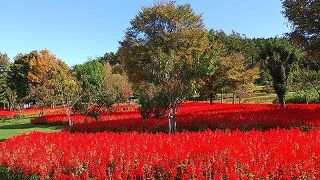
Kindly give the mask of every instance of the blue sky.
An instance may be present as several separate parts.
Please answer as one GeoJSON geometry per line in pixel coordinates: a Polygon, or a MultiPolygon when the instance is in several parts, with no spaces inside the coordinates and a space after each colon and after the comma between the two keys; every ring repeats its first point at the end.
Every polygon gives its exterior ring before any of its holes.
{"type": "MultiPolygon", "coordinates": [[[[138,12],[142,7],[152,5],[156,1],[150,0],[119,0],[115,1],[101,0],[1,0],[0,5],[1,9],[0,14],[0,52],[5,52],[12,58],[19,53],[26,53],[32,50],[40,50],[46,48],[70,65],[78,64],[84,62],[90,57],[100,56],[109,51],[116,51],[123,36],[126,29],[130,26],[129,22],[138,12]]],[[[233,30],[249,37],[269,37],[280,36],[290,30],[286,20],[281,13],[282,9],[280,0],[177,0],[178,4],[190,3],[197,14],[203,14],[204,21],[208,29],[222,30],[229,33],[233,30]]]]}

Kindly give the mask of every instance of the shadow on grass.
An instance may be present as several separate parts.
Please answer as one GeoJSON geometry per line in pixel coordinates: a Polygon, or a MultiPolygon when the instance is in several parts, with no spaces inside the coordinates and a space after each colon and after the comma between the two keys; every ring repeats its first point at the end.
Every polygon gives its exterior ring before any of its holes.
{"type": "Polygon", "coordinates": [[[4,125],[0,126],[0,129],[23,129],[40,128],[45,128],[54,130],[58,130],[62,128],[62,126],[56,126],[41,124],[24,123],[20,124],[16,124],[8,125],[4,125]]]}

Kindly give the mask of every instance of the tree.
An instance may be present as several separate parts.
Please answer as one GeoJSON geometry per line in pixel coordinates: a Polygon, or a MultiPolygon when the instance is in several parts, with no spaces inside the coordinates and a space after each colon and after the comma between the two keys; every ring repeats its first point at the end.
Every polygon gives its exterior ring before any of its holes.
{"type": "Polygon", "coordinates": [[[283,7],[284,9],[283,13],[292,25],[292,32],[288,34],[292,41],[300,46],[307,54],[309,59],[311,59],[316,62],[319,67],[320,63],[320,24],[319,26],[320,18],[320,13],[319,15],[320,7],[320,1],[314,0],[282,0],[283,7]]]}
{"type": "Polygon", "coordinates": [[[55,96],[54,91],[54,86],[56,86],[58,82],[53,79],[59,76],[57,74],[66,73],[69,71],[69,67],[61,60],[55,57],[56,56],[47,50],[42,50],[39,52],[34,52],[35,56],[29,60],[29,64],[28,81],[30,84],[30,91],[28,95],[23,100],[34,101],[38,107],[42,107],[42,110],[39,115],[43,115],[44,111],[44,107],[48,106],[52,106],[60,102],[55,96]]]}
{"type": "Polygon", "coordinates": [[[15,57],[15,61],[11,67],[11,70],[9,80],[11,89],[17,93],[19,103],[27,102],[31,102],[35,105],[42,107],[41,116],[44,112],[44,107],[52,105],[59,102],[54,96],[53,86],[55,86],[54,82],[58,82],[53,80],[60,73],[64,73],[70,70],[69,69],[68,66],[49,51],[45,49],[40,51],[32,51],[27,54],[19,54],[15,57]]]}
{"type": "Polygon", "coordinates": [[[308,103],[309,99],[308,95],[316,94],[318,102],[320,102],[320,71],[316,71],[311,69],[312,68],[306,68],[302,66],[298,66],[293,70],[293,75],[290,82],[290,87],[292,91],[296,91],[299,95],[304,95],[305,97],[305,102],[308,103]]]}
{"type": "Polygon", "coordinates": [[[159,3],[151,7],[144,7],[139,13],[131,22],[131,26],[127,31],[124,40],[120,43],[121,45],[119,52],[120,59],[122,62],[131,82],[135,84],[136,88],[141,96],[148,94],[148,87],[154,89],[151,99],[161,97],[161,106],[168,110],[169,131],[173,133],[176,129],[175,117],[177,108],[180,102],[189,95],[192,83],[203,75],[208,63],[203,55],[209,45],[208,37],[208,33],[204,26],[202,18],[194,13],[190,5],[177,5],[173,2],[159,3]]]}
{"type": "MultiPolygon", "coordinates": [[[[320,70],[320,25],[319,27],[320,17],[319,13],[320,9],[320,2],[313,0],[303,0],[299,1],[287,0],[283,0],[282,2],[284,10],[283,13],[288,20],[292,26],[292,32],[287,34],[291,41],[295,44],[299,46],[304,53],[303,54],[302,61],[300,61],[299,66],[300,70],[299,71],[302,78],[301,80],[305,82],[304,85],[311,85],[312,90],[316,91],[320,99],[319,87],[317,85],[319,82],[319,75],[317,75],[320,70]]],[[[303,83],[299,83],[297,84],[303,85],[303,83]]],[[[308,87],[303,87],[301,88],[305,89],[308,87]]]]}
{"type": "Polygon", "coordinates": [[[71,73],[70,71],[62,71],[61,73],[55,74],[55,76],[52,80],[52,85],[54,86],[51,86],[55,96],[54,97],[61,103],[65,110],[68,119],[69,131],[70,131],[73,126],[73,123],[71,117],[72,110],[74,106],[78,103],[83,95],[84,94],[79,82],[77,80],[71,73]]]}
{"type": "Polygon", "coordinates": [[[96,60],[91,60],[76,67],[75,72],[77,78],[80,83],[81,81],[81,86],[83,94],[79,101],[76,105],[76,110],[83,112],[90,112],[87,114],[92,116],[98,120],[98,115],[107,109],[111,109],[112,105],[117,102],[126,101],[131,94],[131,89],[129,85],[125,75],[115,74],[112,73],[112,67],[109,63],[103,64],[96,60]]]}
{"type": "Polygon", "coordinates": [[[30,85],[28,79],[29,65],[29,55],[27,54],[19,54],[14,58],[14,62],[11,67],[10,70],[8,82],[9,82],[9,86],[12,90],[16,91],[16,93],[18,101],[20,101],[20,100],[28,95],[30,91],[30,85]]]}
{"type": "Polygon", "coordinates": [[[271,39],[267,39],[261,51],[261,58],[267,62],[270,73],[272,77],[274,89],[278,97],[279,102],[281,107],[285,107],[285,96],[287,89],[288,79],[293,69],[295,64],[299,59],[301,55],[299,50],[294,46],[289,43],[286,39],[276,38],[271,39]]]}
{"type": "Polygon", "coordinates": [[[271,79],[271,78],[268,72],[268,69],[263,62],[259,61],[261,60],[259,54],[259,39],[253,39],[247,38],[244,34],[240,34],[236,32],[232,32],[231,34],[227,35],[225,32],[221,31],[216,31],[211,29],[210,32],[210,42],[216,44],[214,49],[213,50],[213,51],[217,51],[219,56],[222,57],[226,57],[236,53],[240,53],[244,56],[246,65],[252,67],[259,67],[260,71],[260,76],[258,80],[257,78],[257,84],[265,85],[268,84],[271,79]]]}
{"type": "Polygon", "coordinates": [[[256,39],[250,39],[238,33],[234,32],[228,35],[222,31],[210,30],[210,37],[209,35],[210,45],[209,51],[212,56],[212,58],[216,60],[208,67],[212,69],[210,73],[205,77],[201,83],[200,96],[209,98],[211,104],[213,101],[213,96],[220,92],[221,92],[221,97],[223,100],[223,92],[227,91],[231,91],[237,94],[239,98],[243,96],[249,92],[253,87],[254,83],[265,84],[266,80],[265,72],[267,68],[257,68],[262,66],[259,55],[259,50],[256,44],[256,39]],[[238,74],[237,78],[240,78],[236,80],[234,75],[231,76],[232,72],[234,74],[238,74]],[[246,73],[249,73],[249,75],[241,76],[246,73]],[[243,79],[240,81],[241,77],[243,79]]]}
{"type": "Polygon", "coordinates": [[[109,52],[110,53],[105,53],[104,56],[103,56],[97,59],[99,60],[99,61],[104,63],[108,63],[113,66],[121,63],[120,62],[120,61],[117,53],[109,52]]]}
{"type": "Polygon", "coordinates": [[[3,107],[10,102],[8,98],[8,77],[10,69],[10,61],[8,55],[4,53],[5,54],[0,53],[0,104],[4,105],[3,106],[3,107]]]}
{"type": "Polygon", "coordinates": [[[226,88],[227,88],[234,93],[239,97],[239,101],[240,103],[242,97],[248,93],[253,91],[255,86],[255,81],[259,78],[259,74],[260,72],[258,67],[252,67],[246,63],[246,59],[245,58],[242,54],[238,53],[234,53],[226,57],[221,57],[220,60],[219,64],[219,68],[223,70],[220,70],[225,73],[223,76],[225,79],[226,88]]]}
{"type": "Polygon", "coordinates": [[[36,50],[26,54],[19,54],[14,58],[14,62],[11,68],[9,79],[11,88],[17,91],[17,94],[20,101],[35,101],[32,99],[30,99],[31,93],[35,91],[31,89],[36,89],[40,86],[45,85],[53,76],[53,75],[57,73],[63,69],[67,68],[65,64],[61,60],[56,58],[53,54],[46,50],[36,51],[36,50]]]}

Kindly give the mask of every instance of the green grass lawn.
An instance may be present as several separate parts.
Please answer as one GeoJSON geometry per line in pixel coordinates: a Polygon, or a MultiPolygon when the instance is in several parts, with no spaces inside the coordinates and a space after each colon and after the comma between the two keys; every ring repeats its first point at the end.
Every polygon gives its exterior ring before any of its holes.
{"type": "Polygon", "coordinates": [[[8,138],[24,133],[28,133],[32,131],[51,132],[55,132],[60,131],[62,127],[60,126],[56,126],[40,124],[32,124],[30,121],[31,118],[23,118],[21,119],[16,119],[0,120],[0,141],[2,141],[8,138]]]}
{"type": "MultiPolygon", "coordinates": [[[[241,99],[241,103],[245,103],[260,104],[272,104],[275,99],[276,101],[277,96],[276,94],[272,94],[258,93],[253,93],[248,97],[246,97],[241,99]]],[[[233,101],[233,99],[232,94],[224,94],[224,98],[223,102],[226,103],[232,103],[233,101]]],[[[218,94],[218,98],[216,100],[213,101],[216,103],[220,103],[221,101],[219,98],[220,98],[220,94],[218,94]]],[[[236,104],[240,102],[239,101],[237,97],[235,101],[236,104]]]]}

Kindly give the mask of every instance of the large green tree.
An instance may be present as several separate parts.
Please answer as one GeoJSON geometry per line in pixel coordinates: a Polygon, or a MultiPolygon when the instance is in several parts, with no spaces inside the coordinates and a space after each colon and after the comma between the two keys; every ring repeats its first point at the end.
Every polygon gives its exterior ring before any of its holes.
{"type": "Polygon", "coordinates": [[[208,33],[205,27],[201,16],[195,14],[190,5],[177,5],[173,2],[163,2],[150,7],[144,7],[135,18],[131,20],[131,26],[127,31],[119,51],[120,58],[129,77],[130,81],[134,83],[136,87],[142,86],[144,88],[138,88],[141,96],[152,95],[148,99],[156,98],[162,107],[168,110],[169,116],[169,131],[174,132],[176,127],[175,118],[177,108],[180,102],[189,94],[192,83],[203,75],[209,62],[209,58],[205,58],[204,54],[209,44],[208,33]],[[152,94],[150,89],[154,89],[152,94]]]}
{"type": "Polygon", "coordinates": [[[10,64],[9,57],[4,53],[0,53],[0,104],[2,104],[4,108],[4,106],[9,103],[8,98],[8,93],[7,95],[8,87],[8,77],[10,69],[10,64]]]}
{"type": "Polygon", "coordinates": [[[97,119],[99,114],[105,110],[110,109],[114,103],[125,101],[131,94],[131,88],[129,84],[125,75],[117,74],[112,74],[112,66],[108,63],[102,63],[97,60],[89,60],[89,61],[81,65],[76,66],[74,70],[77,78],[81,85],[82,95],[80,99],[75,106],[76,110],[83,112],[89,112],[89,114],[97,119]]]}
{"type": "Polygon", "coordinates": [[[292,32],[287,34],[292,42],[296,44],[301,48],[304,53],[302,59],[302,60],[299,64],[299,74],[301,82],[295,83],[305,87],[300,87],[303,89],[310,89],[310,87],[315,91],[316,91],[320,99],[320,90],[318,85],[320,81],[320,76],[318,75],[320,70],[320,11],[320,2],[316,0],[282,0],[284,10],[283,13],[288,20],[292,26],[292,32]]]}
{"type": "Polygon", "coordinates": [[[319,66],[320,64],[320,6],[320,1],[316,0],[282,0],[283,7],[284,9],[283,13],[287,19],[288,19],[292,26],[292,31],[289,35],[292,41],[296,43],[308,54],[308,58],[315,61],[319,66]]]}
{"type": "Polygon", "coordinates": [[[11,69],[9,75],[9,84],[10,88],[16,91],[17,95],[17,97],[19,100],[25,97],[29,94],[30,90],[30,85],[28,79],[29,66],[29,62],[30,56],[33,56],[33,54],[17,54],[19,55],[15,56],[14,61],[11,67],[11,69]]]}
{"type": "Polygon", "coordinates": [[[294,66],[298,61],[301,55],[299,49],[289,43],[286,39],[278,38],[273,38],[265,40],[264,44],[261,48],[261,58],[266,61],[267,65],[268,65],[269,71],[272,77],[274,90],[277,94],[279,102],[281,107],[285,107],[285,96],[287,89],[288,79],[293,70],[294,66]]]}
{"type": "Polygon", "coordinates": [[[81,99],[84,94],[83,89],[82,91],[81,85],[74,76],[71,71],[60,71],[62,72],[54,75],[55,76],[52,80],[51,84],[52,86],[51,87],[54,93],[54,98],[64,107],[66,115],[67,115],[69,127],[69,132],[73,126],[73,123],[71,117],[72,111],[74,107],[81,99]]]}

